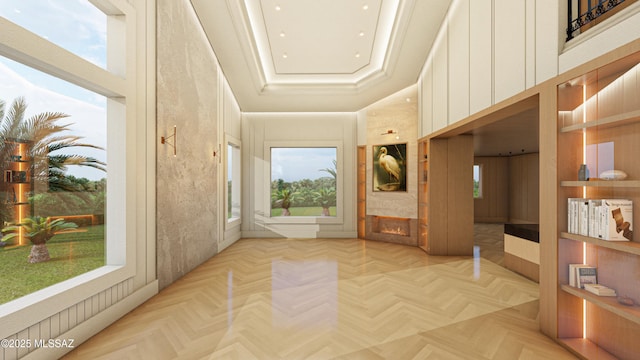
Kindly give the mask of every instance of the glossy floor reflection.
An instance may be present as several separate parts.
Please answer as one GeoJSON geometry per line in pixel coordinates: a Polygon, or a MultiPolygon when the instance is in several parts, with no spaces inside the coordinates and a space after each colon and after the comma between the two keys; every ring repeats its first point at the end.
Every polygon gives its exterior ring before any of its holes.
{"type": "Polygon", "coordinates": [[[192,272],[75,350],[68,359],[121,359],[125,358],[184,359],[574,359],[569,353],[538,331],[538,285],[482,257],[433,257],[414,247],[352,239],[243,239],[192,272]]]}

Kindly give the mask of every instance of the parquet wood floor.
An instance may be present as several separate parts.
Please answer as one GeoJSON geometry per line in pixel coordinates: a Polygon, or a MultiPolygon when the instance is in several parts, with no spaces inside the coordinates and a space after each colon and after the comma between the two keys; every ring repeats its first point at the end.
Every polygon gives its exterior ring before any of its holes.
{"type": "Polygon", "coordinates": [[[430,257],[417,247],[350,239],[243,239],[194,270],[124,317],[74,350],[65,359],[416,359],[575,359],[568,352],[538,331],[538,285],[482,257],[430,257]]]}

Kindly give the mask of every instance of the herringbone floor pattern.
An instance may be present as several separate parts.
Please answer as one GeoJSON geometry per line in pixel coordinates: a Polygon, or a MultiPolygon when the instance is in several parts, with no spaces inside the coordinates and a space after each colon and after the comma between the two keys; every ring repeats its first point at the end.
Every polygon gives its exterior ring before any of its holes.
{"type": "Polygon", "coordinates": [[[68,355],[68,359],[508,359],[574,359],[571,355],[551,340],[538,332],[538,288],[536,284],[484,258],[427,256],[420,248],[352,239],[243,239],[193,271],[68,355]]]}

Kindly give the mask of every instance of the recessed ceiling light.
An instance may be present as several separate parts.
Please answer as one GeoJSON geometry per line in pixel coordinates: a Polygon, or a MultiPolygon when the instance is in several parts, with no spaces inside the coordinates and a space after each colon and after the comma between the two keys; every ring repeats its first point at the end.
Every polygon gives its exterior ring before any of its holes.
{"type": "Polygon", "coordinates": [[[363,37],[365,35],[364,31],[361,31],[359,34],[360,37],[363,37]]]}
{"type": "Polygon", "coordinates": [[[282,57],[286,59],[287,57],[288,59],[288,54],[287,53],[283,53],[282,57]]]}
{"type": "Polygon", "coordinates": [[[406,102],[411,102],[411,98],[407,97],[409,98],[406,98],[406,102]]]}
{"type": "Polygon", "coordinates": [[[275,8],[276,11],[280,11],[281,9],[282,8],[278,5],[276,5],[275,8]]]}
{"type": "Polygon", "coordinates": [[[284,31],[280,32],[279,36],[281,37],[285,37],[285,33],[283,32],[284,31]]]}
{"type": "Polygon", "coordinates": [[[366,4],[365,5],[364,4],[362,8],[364,9],[362,10],[368,10],[369,6],[366,4]]]}
{"type": "Polygon", "coordinates": [[[356,58],[359,58],[360,57],[360,53],[358,52],[356,52],[355,55],[356,58]]]}

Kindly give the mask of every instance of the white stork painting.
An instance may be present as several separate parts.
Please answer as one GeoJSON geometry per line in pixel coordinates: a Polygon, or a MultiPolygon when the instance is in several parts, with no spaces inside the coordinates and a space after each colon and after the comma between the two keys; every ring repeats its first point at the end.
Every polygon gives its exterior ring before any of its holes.
{"type": "Polygon", "coordinates": [[[406,148],[407,144],[399,144],[379,145],[373,146],[373,191],[406,191],[406,148]]]}

